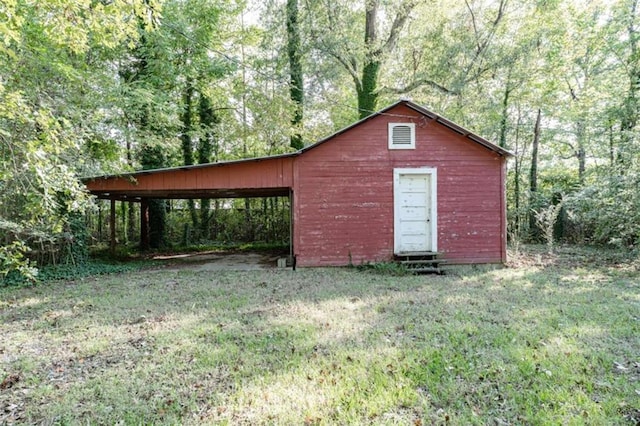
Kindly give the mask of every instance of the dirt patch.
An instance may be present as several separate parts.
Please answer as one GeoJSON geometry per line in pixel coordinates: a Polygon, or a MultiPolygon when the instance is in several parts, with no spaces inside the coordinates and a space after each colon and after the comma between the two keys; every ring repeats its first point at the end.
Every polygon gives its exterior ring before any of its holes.
{"type": "Polygon", "coordinates": [[[168,269],[182,269],[187,268],[198,271],[239,270],[237,271],[270,269],[277,267],[277,259],[286,256],[282,254],[273,252],[206,252],[199,253],[164,255],[155,256],[154,259],[159,260],[168,261],[168,269]]]}

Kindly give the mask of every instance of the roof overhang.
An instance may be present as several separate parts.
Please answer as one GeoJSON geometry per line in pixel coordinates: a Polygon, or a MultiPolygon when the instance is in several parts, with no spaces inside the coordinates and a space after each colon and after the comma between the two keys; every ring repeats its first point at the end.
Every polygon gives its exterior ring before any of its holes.
{"type": "Polygon", "coordinates": [[[230,189],[189,190],[156,190],[150,191],[131,189],[120,191],[100,191],[92,190],[91,193],[100,199],[112,199],[120,201],[139,202],[143,199],[210,199],[233,198],[281,197],[289,196],[290,188],[252,188],[230,189]]]}
{"type": "Polygon", "coordinates": [[[300,151],[290,153],[260,157],[231,160],[192,165],[142,170],[132,172],[128,172],[110,175],[103,175],[87,177],[80,180],[85,183],[95,180],[117,178],[135,178],[146,175],[174,172],[178,170],[186,171],[207,168],[223,167],[238,164],[257,162],[261,162],[276,159],[295,157],[301,153],[300,151]]]}

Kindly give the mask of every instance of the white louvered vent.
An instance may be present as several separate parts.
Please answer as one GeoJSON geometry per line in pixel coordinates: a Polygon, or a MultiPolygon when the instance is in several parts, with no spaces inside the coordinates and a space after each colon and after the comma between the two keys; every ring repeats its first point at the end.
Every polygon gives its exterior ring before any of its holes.
{"type": "Polygon", "coordinates": [[[389,123],[389,149],[415,149],[415,123],[389,123]]]}
{"type": "Polygon", "coordinates": [[[392,136],[394,145],[410,145],[412,141],[411,134],[411,127],[404,125],[398,125],[393,127],[393,134],[392,136]]]}

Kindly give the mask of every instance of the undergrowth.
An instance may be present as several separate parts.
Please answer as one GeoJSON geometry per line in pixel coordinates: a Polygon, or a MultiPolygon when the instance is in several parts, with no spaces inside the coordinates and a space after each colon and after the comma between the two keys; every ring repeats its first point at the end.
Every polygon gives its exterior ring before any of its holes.
{"type": "Polygon", "coordinates": [[[209,242],[207,243],[195,244],[184,246],[173,246],[165,250],[173,250],[183,252],[221,251],[238,251],[242,252],[247,251],[260,251],[283,250],[289,250],[289,245],[285,243],[276,243],[258,242],[244,243],[226,242],[222,243],[218,242],[209,242]]]}
{"type": "Polygon", "coordinates": [[[38,273],[32,281],[17,273],[9,273],[0,283],[0,287],[19,286],[24,286],[43,283],[60,280],[72,280],[84,277],[127,272],[139,270],[146,266],[150,266],[151,262],[142,260],[127,262],[118,262],[96,259],[77,264],[68,263],[44,266],[38,270],[38,273]]]}

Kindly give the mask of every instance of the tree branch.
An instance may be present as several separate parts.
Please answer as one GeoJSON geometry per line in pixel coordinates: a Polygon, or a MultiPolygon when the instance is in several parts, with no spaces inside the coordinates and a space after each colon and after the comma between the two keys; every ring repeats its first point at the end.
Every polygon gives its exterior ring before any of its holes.
{"type": "MultiPolygon", "coordinates": [[[[349,52],[348,44],[346,47],[345,45],[346,54],[344,55],[340,54],[337,49],[334,48],[327,43],[325,38],[320,35],[315,31],[315,27],[311,26],[311,35],[313,39],[320,42],[319,50],[320,50],[337,60],[347,71],[354,81],[357,87],[361,86],[360,78],[358,74],[357,58],[349,52]]],[[[335,18],[328,1],[325,9],[327,13],[329,30],[331,32],[336,32],[335,18]]],[[[308,10],[312,10],[309,0],[306,0],[305,3],[308,10]]]]}
{"type": "Polygon", "coordinates": [[[401,9],[396,16],[390,30],[389,36],[384,44],[374,52],[375,56],[391,52],[395,47],[401,31],[403,28],[411,12],[416,6],[417,2],[412,0],[406,3],[404,3],[401,9]]]}
{"type": "MultiPolygon", "coordinates": [[[[464,75],[467,76],[479,58],[483,55],[492,39],[504,15],[508,0],[500,0],[497,16],[492,23],[487,35],[482,41],[476,25],[475,15],[468,2],[465,0],[468,9],[471,14],[476,38],[476,52],[465,72],[464,75]]],[[[470,79],[466,77],[465,81],[469,81],[474,78],[476,78],[482,73],[475,73],[473,78],[470,79]]]]}
{"type": "Polygon", "coordinates": [[[476,39],[477,52],[481,51],[481,46],[479,41],[480,37],[476,21],[475,12],[474,14],[473,10],[467,0],[465,0],[465,4],[467,7],[471,16],[471,19],[476,39]]]}
{"type": "Polygon", "coordinates": [[[330,49],[327,49],[326,52],[335,59],[346,69],[353,79],[357,86],[361,84],[360,78],[357,71],[357,64],[355,58],[350,58],[350,61],[330,49]]]}
{"type": "Polygon", "coordinates": [[[579,99],[575,91],[568,78],[565,78],[565,81],[568,87],[573,101],[579,101],[579,99]]]}
{"type": "Polygon", "coordinates": [[[569,142],[562,140],[558,140],[558,143],[568,146],[572,153],[571,156],[567,157],[561,157],[564,159],[576,158],[578,156],[578,152],[574,145],[569,142]]]}
{"type": "Polygon", "coordinates": [[[407,85],[403,87],[399,87],[394,88],[390,87],[384,87],[379,90],[378,93],[391,94],[403,94],[408,93],[422,86],[428,86],[435,89],[444,94],[451,95],[458,95],[459,91],[450,89],[430,79],[424,78],[420,78],[413,81],[407,85]]]}

